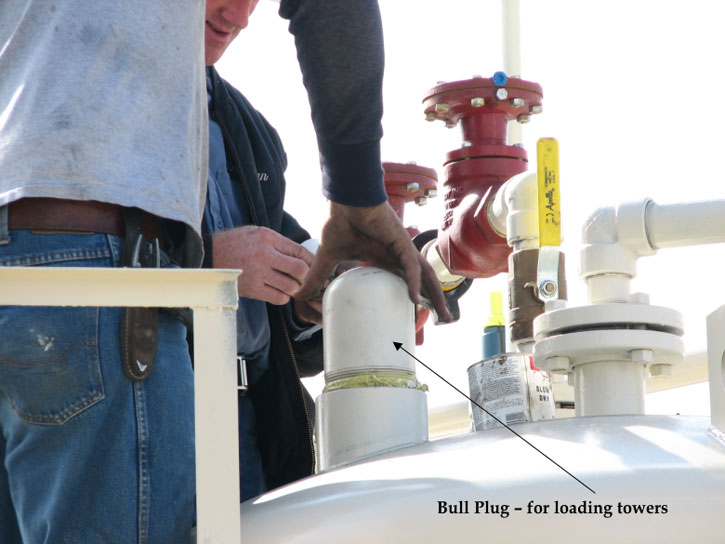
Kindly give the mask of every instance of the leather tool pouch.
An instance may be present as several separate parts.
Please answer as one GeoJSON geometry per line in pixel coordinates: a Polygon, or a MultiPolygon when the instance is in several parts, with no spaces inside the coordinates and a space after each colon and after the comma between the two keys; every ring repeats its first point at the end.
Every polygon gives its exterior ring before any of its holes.
{"type": "MultiPolygon", "coordinates": [[[[142,381],[148,377],[152,369],[157,351],[158,339],[158,308],[134,307],[123,309],[121,327],[121,342],[123,370],[126,376],[133,381],[142,381]]],[[[125,232],[122,262],[123,267],[133,267],[156,268],[160,267],[160,252],[158,239],[148,240],[144,237],[142,226],[142,212],[134,208],[126,208],[124,212],[125,224],[125,232]]]]}

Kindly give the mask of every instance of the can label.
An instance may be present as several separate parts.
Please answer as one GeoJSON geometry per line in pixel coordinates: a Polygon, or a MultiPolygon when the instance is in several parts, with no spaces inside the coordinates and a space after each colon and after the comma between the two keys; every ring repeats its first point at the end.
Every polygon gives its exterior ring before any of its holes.
{"type": "Polygon", "coordinates": [[[475,431],[500,427],[499,421],[507,425],[555,418],[555,408],[550,376],[532,366],[530,356],[521,354],[500,354],[483,360],[469,367],[468,371],[471,399],[486,410],[484,411],[475,404],[471,406],[475,431]]]}
{"type": "Polygon", "coordinates": [[[528,381],[530,420],[534,422],[544,420],[556,418],[556,410],[553,392],[553,387],[551,375],[535,367],[531,358],[528,356],[528,366],[526,374],[528,381]]]}

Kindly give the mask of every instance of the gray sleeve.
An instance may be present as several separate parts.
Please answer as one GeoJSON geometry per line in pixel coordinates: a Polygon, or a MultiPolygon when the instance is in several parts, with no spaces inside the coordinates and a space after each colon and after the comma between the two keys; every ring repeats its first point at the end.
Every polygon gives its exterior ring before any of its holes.
{"type": "Polygon", "coordinates": [[[310,103],[313,123],[316,131],[323,177],[323,192],[328,199],[341,204],[361,206],[376,205],[386,200],[380,156],[380,140],[382,136],[382,83],[384,67],[384,52],[382,26],[377,0],[282,0],[279,13],[284,18],[289,20],[289,30],[294,35],[298,57],[310,103]]]}

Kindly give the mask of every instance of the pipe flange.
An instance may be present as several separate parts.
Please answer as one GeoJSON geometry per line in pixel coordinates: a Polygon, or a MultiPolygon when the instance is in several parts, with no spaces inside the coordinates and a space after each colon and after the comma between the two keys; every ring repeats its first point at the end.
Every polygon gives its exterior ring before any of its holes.
{"type": "Polygon", "coordinates": [[[541,86],[536,83],[510,77],[504,86],[497,85],[492,78],[473,78],[468,80],[449,82],[438,85],[429,90],[423,101],[426,120],[442,120],[448,125],[457,123],[461,118],[486,113],[504,114],[508,120],[528,121],[528,115],[541,113],[543,94],[541,86]]]}
{"type": "Polygon", "coordinates": [[[669,333],[652,330],[624,329],[617,330],[613,329],[608,331],[594,330],[567,333],[546,338],[537,342],[534,346],[534,364],[539,368],[555,373],[570,372],[579,365],[601,362],[617,362],[648,365],[652,363],[663,365],[676,365],[684,360],[684,345],[680,337],[669,333]]]}
{"type": "Polygon", "coordinates": [[[534,321],[534,334],[537,341],[551,336],[582,331],[596,331],[630,329],[659,331],[680,337],[684,332],[684,324],[682,314],[674,309],[646,304],[626,303],[603,303],[578,307],[564,308],[547,312],[537,317],[534,321]]]}
{"type": "Polygon", "coordinates": [[[420,205],[426,204],[429,198],[437,197],[437,183],[438,179],[436,169],[420,166],[414,163],[403,163],[383,162],[385,190],[390,199],[390,203],[402,221],[404,217],[404,205],[413,201],[420,205]]]}
{"type": "Polygon", "coordinates": [[[436,196],[436,190],[438,179],[436,169],[415,165],[417,164],[404,163],[383,162],[385,188],[388,195],[402,197],[411,202],[419,198],[424,197],[428,198],[436,196]]]}
{"type": "Polygon", "coordinates": [[[667,365],[677,364],[684,359],[684,345],[681,337],[684,332],[682,314],[670,308],[630,303],[607,303],[555,310],[542,314],[534,320],[534,334],[537,341],[534,347],[535,366],[553,372],[569,372],[577,365],[600,362],[619,362],[648,365],[652,363],[667,365]]]}
{"type": "Polygon", "coordinates": [[[505,145],[473,145],[453,150],[447,153],[444,165],[458,161],[483,158],[484,159],[513,159],[528,162],[528,154],[524,148],[505,145]]]}

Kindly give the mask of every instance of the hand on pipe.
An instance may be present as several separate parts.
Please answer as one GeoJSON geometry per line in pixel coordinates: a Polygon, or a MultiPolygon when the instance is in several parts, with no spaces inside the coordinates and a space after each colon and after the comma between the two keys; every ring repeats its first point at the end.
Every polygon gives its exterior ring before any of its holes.
{"type": "Polygon", "coordinates": [[[310,298],[319,293],[332,270],[339,262],[350,259],[360,260],[394,273],[406,280],[410,298],[415,304],[419,303],[421,290],[438,314],[441,321],[447,322],[451,320],[440,285],[434,271],[416,249],[396,214],[387,202],[371,207],[360,207],[348,206],[331,202],[330,217],[323,228],[320,247],[307,277],[300,289],[294,296],[301,299],[310,298]]]}
{"type": "Polygon", "coordinates": [[[293,307],[294,317],[298,323],[303,324],[313,323],[322,325],[322,295],[332,280],[347,271],[358,267],[363,264],[359,261],[345,261],[340,263],[334,268],[333,272],[323,284],[320,293],[313,298],[303,300],[297,298],[293,299],[293,307]]]}
{"type": "Polygon", "coordinates": [[[317,296],[317,297],[305,300],[297,299],[298,298],[293,299],[293,312],[295,320],[301,325],[308,324],[322,324],[322,296],[317,296]]]}
{"type": "Polygon", "coordinates": [[[243,270],[238,280],[238,292],[240,297],[262,300],[277,305],[286,304],[295,292],[299,290],[313,262],[313,254],[295,242],[268,228],[256,226],[243,226],[215,233],[212,242],[212,260],[214,268],[239,268],[243,270]]]}

